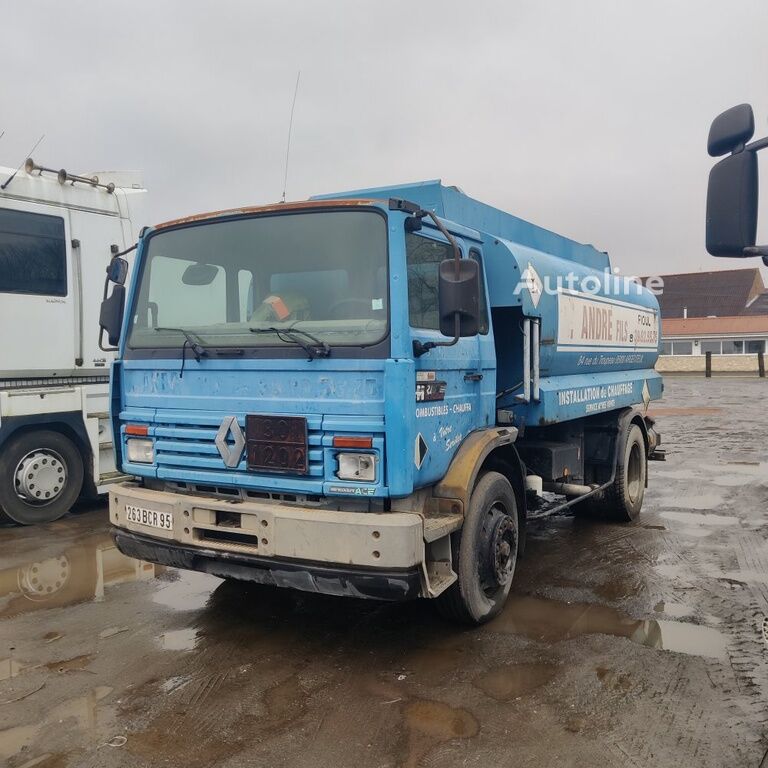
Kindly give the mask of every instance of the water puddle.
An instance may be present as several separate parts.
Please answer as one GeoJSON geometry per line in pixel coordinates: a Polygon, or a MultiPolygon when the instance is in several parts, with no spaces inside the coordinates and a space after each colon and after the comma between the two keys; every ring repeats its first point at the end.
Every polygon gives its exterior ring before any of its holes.
{"type": "Polygon", "coordinates": [[[44,719],[37,723],[19,726],[0,731],[0,762],[16,755],[23,749],[34,744],[35,740],[39,733],[55,725],[64,724],[68,727],[74,726],[81,730],[94,732],[98,724],[98,708],[101,701],[112,692],[113,688],[106,686],[98,686],[82,696],[67,700],[58,705],[48,712],[44,719]]]}
{"type": "Polygon", "coordinates": [[[56,553],[56,538],[50,537],[36,559],[10,567],[0,569],[0,618],[51,608],[67,606],[104,597],[106,587],[125,582],[152,579],[161,567],[127,557],[118,551],[108,532],[96,534],[91,533],[63,547],[56,553]]]}
{"type": "Polygon", "coordinates": [[[17,754],[24,748],[30,745],[40,728],[38,725],[28,725],[24,726],[19,726],[0,731],[0,759],[5,760],[17,754]]]}
{"type": "Polygon", "coordinates": [[[661,601],[654,606],[654,610],[658,613],[663,613],[672,618],[681,618],[688,617],[694,614],[695,610],[691,606],[681,603],[674,603],[661,601]]]}
{"type": "Polygon", "coordinates": [[[200,610],[207,605],[213,591],[221,584],[222,580],[204,573],[189,571],[183,571],[178,574],[178,578],[161,587],[152,597],[153,602],[180,611],[200,610]]]}
{"type": "Polygon", "coordinates": [[[12,658],[6,658],[4,659],[0,659],[0,681],[7,680],[18,676],[22,670],[27,665],[24,665],[12,658]]]}
{"type": "Polygon", "coordinates": [[[500,701],[504,701],[526,695],[550,682],[556,675],[557,668],[553,665],[543,664],[523,663],[503,666],[489,671],[474,680],[474,685],[489,696],[500,701]]]}
{"type": "Polygon", "coordinates": [[[570,603],[526,596],[512,596],[503,613],[487,625],[492,630],[522,635],[541,642],[552,643],[568,640],[584,635],[599,634],[626,638],[636,643],[647,647],[721,659],[726,658],[726,637],[717,630],[689,623],[650,619],[635,620],[610,607],[596,604],[570,603]]]}
{"type": "Polygon", "coordinates": [[[403,768],[416,768],[429,751],[439,744],[448,740],[471,738],[479,733],[479,724],[476,718],[467,710],[450,706],[441,702],[434,701],[418,700],[407,705],[404,712],[406,724],[409,732],[407,756],[403,768]]]}
{"type": "Polygon", "coordinates": [[[47,663],[45,666],[48,670],[55,672],[62,673],[73,671],[79,671],[85,669],[94,657],[92,654],[83,654],[72,658],[59,660],[47,663]]]}
{"type": "Polygon", "coordinates": [[[161,635],[161,645],[164,650],[168,650],[185,651],[195,649],[199,638],[197,630],[192,628],[186,628],[167,632],[161,635]]]}
{"type": "Polygon", "coordinates": [[[695,525],[714,526],[728,526],[739,525],[739,520],[737,517],[724,515],[703,513],[699,514],[692,512],[675,512],[672,511],[660,513],[663,519],[695,526],[695,525]]]}
{"type": "Polygon", "coordinates": [[[658,624],[660,645],[651,646],[666,650],[679,652],[692,655],[723,659],[727,658],[726,648],[727,644],[725,636],[717,630],[709,627],[682,622],[661,620],[656,622],[658,624]]]}

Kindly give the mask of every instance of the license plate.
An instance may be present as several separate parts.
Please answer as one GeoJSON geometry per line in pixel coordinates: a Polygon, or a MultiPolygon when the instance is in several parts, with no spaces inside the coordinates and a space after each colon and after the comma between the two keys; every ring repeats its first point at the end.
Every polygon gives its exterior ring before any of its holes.
{"type": "Polygon", "coordinates": [[[145,526],[169,531],[173,531],[173,518],[172,513],[166,512],[159,512],[131,505],[126,505],[125,508],[127,522],[138,524],[145,526]]]}
{"type": "Polygon", "coordinates": [[[306,474],[308,470],[308,452],[307,425],[305,417],[285,417],[248,414],[246,418],[246,437],[247,465],[249,469],[287,473],[306,474]]]}

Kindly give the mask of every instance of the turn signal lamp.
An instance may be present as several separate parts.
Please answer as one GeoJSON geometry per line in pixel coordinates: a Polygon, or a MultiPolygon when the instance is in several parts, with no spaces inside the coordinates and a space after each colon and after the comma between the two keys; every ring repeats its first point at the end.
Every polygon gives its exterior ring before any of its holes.
{"type": "Polygon", "coordinates": [[[372,437],[360,436],[334,436],[332,444],[336,448],[372,448],[372,437]]]}

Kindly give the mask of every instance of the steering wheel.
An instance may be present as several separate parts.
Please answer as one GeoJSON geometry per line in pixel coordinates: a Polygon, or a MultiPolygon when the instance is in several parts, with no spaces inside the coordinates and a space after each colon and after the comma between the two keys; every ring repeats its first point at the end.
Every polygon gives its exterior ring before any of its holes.
{"type": "MultiPolygon", "coordinates": [[[[329,307],[328,311],[330,315],[337,317],[339,309],[345,306],[352,306],[357,305],[363,307],[367,314],[371,310],[370,299],[350,298],[344,298],[335,302],[329,307]]],[[[346,319],[350,316],[348,315],[337,319],[346,319]]]]}

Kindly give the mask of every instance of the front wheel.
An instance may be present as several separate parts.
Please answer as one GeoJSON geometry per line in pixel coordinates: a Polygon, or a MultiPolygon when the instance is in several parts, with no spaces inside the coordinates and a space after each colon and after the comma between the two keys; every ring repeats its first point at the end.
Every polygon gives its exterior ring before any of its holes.
{"type": "Polygon", "coordinates": [[[436,600],[437,609],[445,617],[458,622],[478,625],[490,620],[502,610],[510,590],[518,556],[519,534],[518,512],[514,491],[506,477],[496,472],[487,472],[480,477],[473,491],[463,527],[452,539],[454,568],[458,576],[457,581],[436,600]]]}
{"type": "Polygon", "coordinates": [[[61,517],[69,510],[81,491],[84,471],[83,463],[79,450],[64,434],[48,430],[41,430],[21,433],[9,439],[0,452],[0,511],[17,524],[28,525],[50,522],[61,517]]]}

